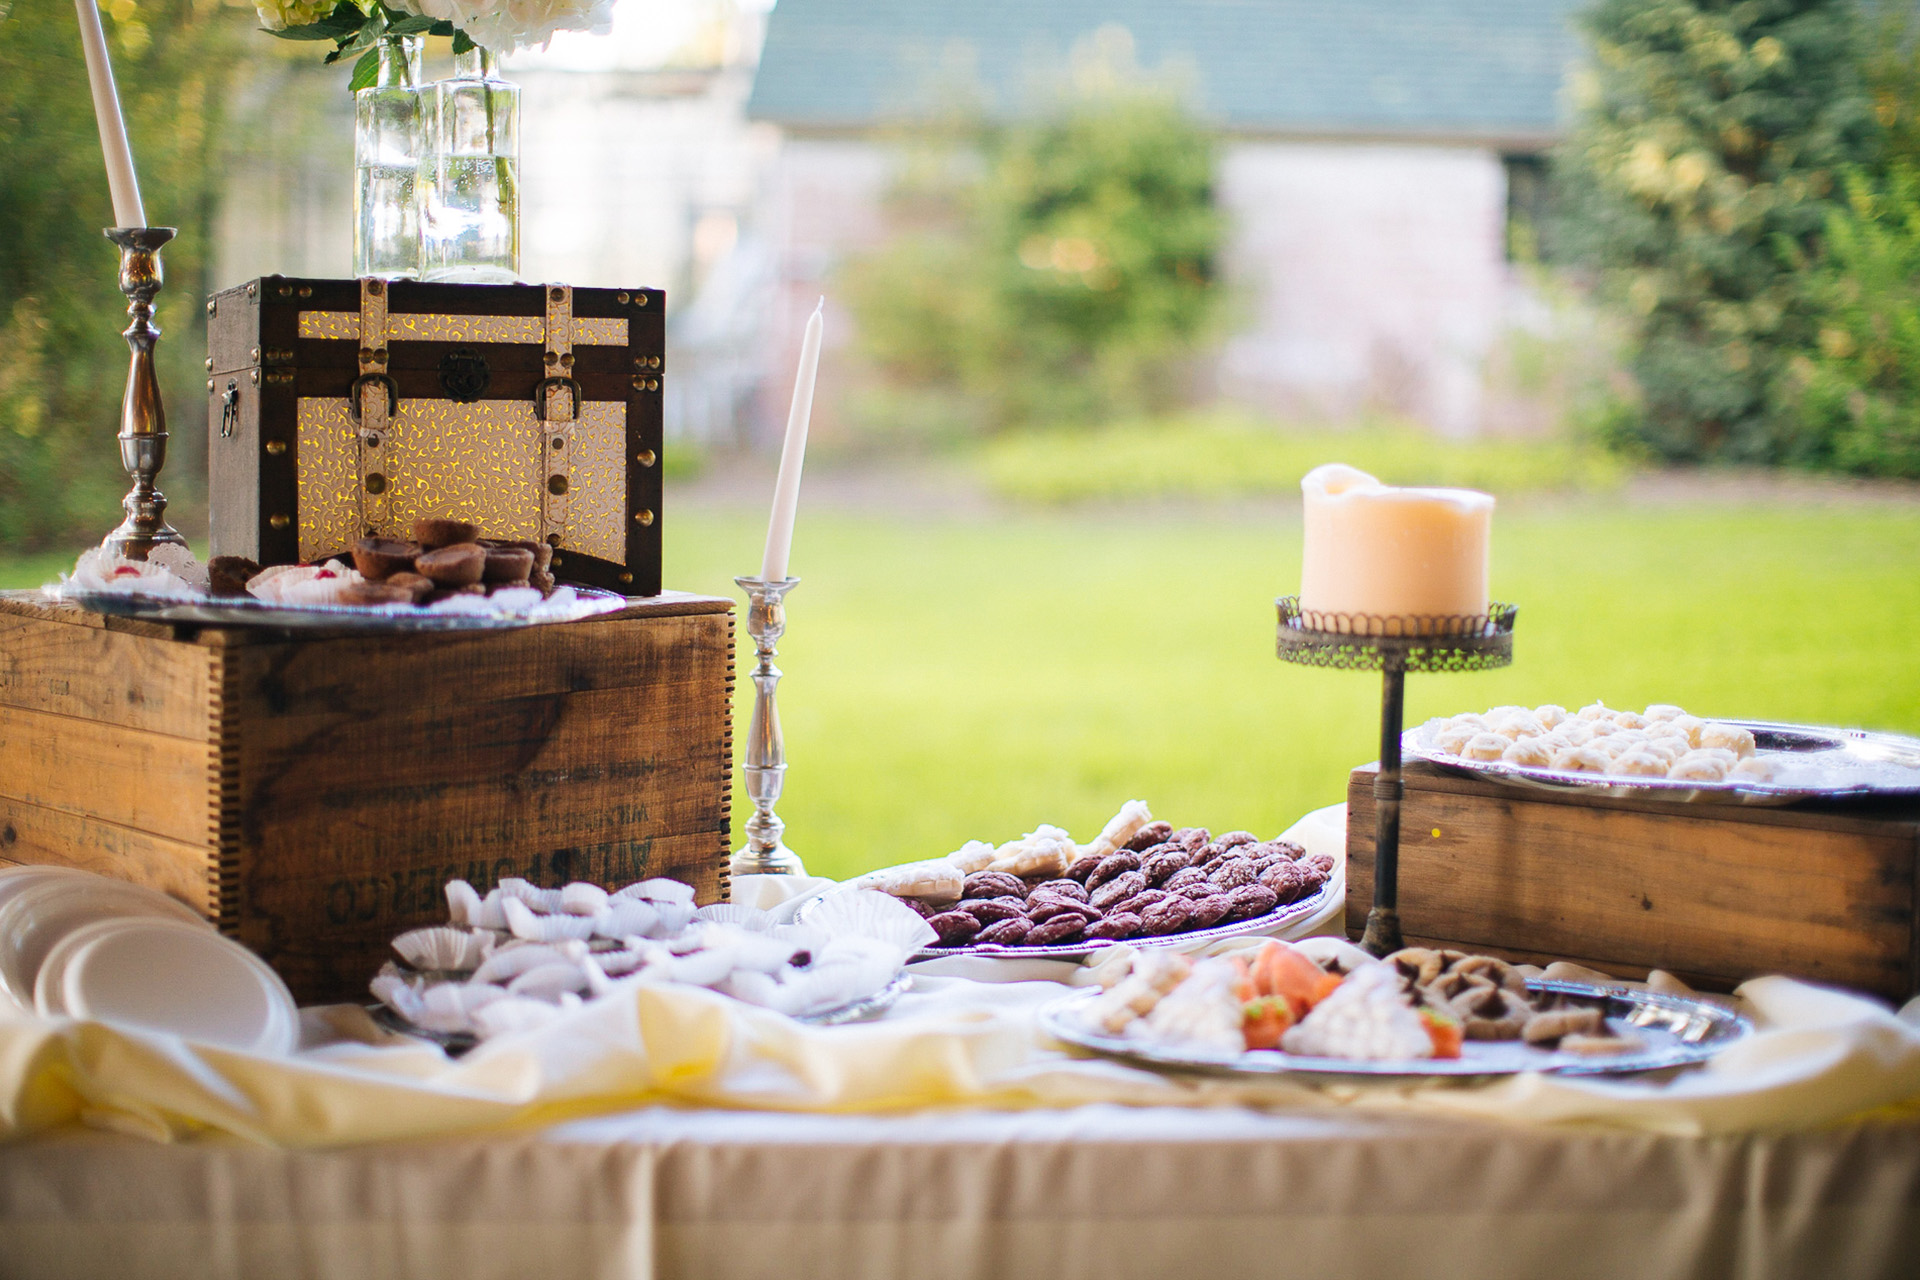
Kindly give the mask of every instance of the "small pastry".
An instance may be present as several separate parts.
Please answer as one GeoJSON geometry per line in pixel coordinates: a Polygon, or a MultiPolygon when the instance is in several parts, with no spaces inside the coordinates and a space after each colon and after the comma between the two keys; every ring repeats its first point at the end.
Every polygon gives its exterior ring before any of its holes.
{"type": "Polygon", "coordinates": [[[1459,753],[1463,758],[1487,761],[1500,759],[1511,744],[1509,739],[1497,733],[1483,732],[1476,735],[1466,743],[1459,753]]]}
{"type": "Polygon", "coordinates": [[[394,574],[386,579],[383,585],[405,589],[416,602],[435,589],[432,579],[411,571],[394,574]]]}
{"type": "Polygon", "coordinates": [[[1772,766],[1763,758],[1756,756],[1748,756],[1738,761],[1730,770],[1728,777],[1751,782],[1772,782],[1774,774],[1772,766]]]}
{"type": "Polygon", "coordinates": [[[1611,721],[1614,712],[1602,702],[1596,702],[1580,709],[1576,714],[1576,718],[1585,721],[1611,721]]]}
{"type": "Polygon", "coordinates": [[[1459,756],[1466,744],[1484,731],[1480,727],[1449,724],[1436,730],[1431,741],[1435,749],[1445,754],[1459,756]]]}
{"type": "Polygon", "coordinates": [[[1558,1044],[1563,1037],[1570,1035],[1596,1036],[1605,1034],[1604,1017],[1598,1008],[1590,1007],[1553,1010],[1536,1015],[1528,1021],[1522,1033],[1522,1039],[1528,1044],[1549,1047],[1558,1044]]]}
{"type": "Polygon", "coordinates": [[[456,520],[427,518],[416,520],[413,525],[413,538],[423,549],[434,550],[458,544],[473,543],[480,533],[479,528],[475,524],[456,520]]]}
{"type": "Polygon", "coordinates": [[[1640,750],[1632,750],[1623,753],[1612,760],[1609,772],[1616,775],[1628,776],[1665,777],[1669,770],[1669,763],[1663,756],[1640,750]]]}
{"type": "Polygon", "coordinates": [[[1691,747],[1701,746],[1700,735],[1706,724],[1705,720],[1689,715],[1672,718],[1669,722],[1683,733],[1691,747]]]}
{"type": "Polygon", "coordinates": [[[1563,1051],[1586,1056],[1616,1055],[1641,1050],[1645,1044],[1637,1037],[1629,1035],[1595,1035],[1574,1033],[1562,1038],[1558,1047],[1563,1051]]]}
{"type": "Polygon", "coordinates": [[[1149,822],[1140,828],[1126,843],[1124,848],[1130,852],[1141,853],[1154,846],[1166,842],[1173,832],[1171,825],[1163,821],[1156,820],[1149,822]]]}
{"type": "Polygon", "coordinates": [[[1564,771],[1604,774],[1608,769],[1610,763],[1606,754],[1590,746],[1569,747],[1555,754],[1551,764],[1552,769],[1564,771]]]}
{"type": "Polygon", "coordinates": [[[415,561],[416,570],[442,588],[457,588],[480,583],[487,562],[485,550],[474,543],[466,542],[446,546],[423,553],[415,561]]]}
{"type": "Polygon", "coordinates": [[[1614,713],[1612,718],[1614,723],[1622,728],[1635,730],[1643,729],[1648,722],[1645,717],[1638,713],[1631,711],[1623,710],[1614,713]]]}
{"type": "Polygon", "coordinates": [[[1547,729],[1553,729],[1569,720],[1570,714],[1565,708],[1557,704],[1544,704],[1534,709],[1533,716],[1547,729]]]}
{"type": "Polygon", "coordinates": [[[1653,723],[1668,722],[1684,716],[1686,714],[1681,707],[1670,704],[1650,704],[1643,713],[1646,720],[1653,723]]]}
{"type": "Polygon", "coordinates": [[[1683,738],[1670,736],[1649,738],[1635,747],[1635,751],[1658,756],[1670,766],[1687,753],[1688,749],[1683,738]]]}
{"type": "Polygon", "coordinates": [[[236,556],[215,556],[207,563],[211,593],[217,596],[243,596],[248,594],[246,583],[263,571],[261,566],[252,560],[236,556]]]}
{"type": "Polygon", "coordinates": [[[1670,779],[1688,781],[1715,782],[1724,781],[1729,771],[1730,765],[1717,755],[1699,751],[1695,751],[1687,754],[1669,768],[1667,775],[1670,779]]]}
{"type": "Polygon", "coordinates": [[[1593,722],[1572,719],[1568,719],[1555,729],[1553,735],[1567,745],[1577,747],[1584,746],[1591,742],[1595,735],[1593,722]]]}
{"type": "Polygon", "coordinates": [[[336,596],[337,602],[342,605],[371,606],[398,604],[412,604],[415,598],[412,592],[405,587],[377,581],[363,581],[342,586],[336,596]]]}
{"type": "Polygon", "coordinates": [[[1513,742],[1501,756],[1501,760],[1507,763],[1532,767],[1550,767],[1555,753],[1544,737],[1527,737],[1513,742]]]}
{"type": "Polygon", "coordinates": [[[369,581],[381,581],[397,573],[412,571],[421,549],[418,544],[388,538],[368,537],[357,541],[352,551],[353,565],[369,581]]]}
{"type": "Polygon", "coordinates": [[[1696,746],[1703,748],[1720,749],[1732,751],[1736,757],[1744,758],[1753,754],[1756,748],[1754,735],[1743,727],[1717,722],[1710,722],[1703,725],[1696,746]]]}
{"type": "Polygon", "coordinates": [[[1502,717],[1491,725],[1491,731],[1514,741],[1543,735],[1547,728],[1535,717],[1528,712],[1520,711],[1502,717]]]}
{"type": "Polygon", "coordinates": [[[529,575],[529,585],[538,590],[545,596],[551,596],[556,587],[556,580],[553,573],[537,568],[529,575]]]}
{"type": "Polygon", "coordinates": [[[535,557],[533,552],[525,548],[513,546],[488,546],[483,548],[485,555],[483,580],[492,583],[523,583],[527,581],[534,567],[535,557]]]}

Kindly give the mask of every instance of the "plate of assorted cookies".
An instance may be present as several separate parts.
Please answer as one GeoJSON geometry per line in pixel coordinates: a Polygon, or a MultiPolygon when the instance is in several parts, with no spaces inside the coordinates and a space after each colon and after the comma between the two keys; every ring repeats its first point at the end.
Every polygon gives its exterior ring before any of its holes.
{"type": "Polygon", "coordinates": [[[1310,855],[1298,844],[1238,830],[1216,835],[1203,827],[1180,827],[1153,819],[1144,801],[1129,801],[1092,842],[1081,846],[1063,829],[1049,824],[998,846],[975,840],[944,857],[885,868],[846,882],[802,906],[795,915],[801,922],[837,891],[876,889],[898,898],[927,919],[938,940],[920,951],[921,959],[971,954],[1076,959],[1121,942],[1138,947],[1196,944],[1216,938],[1280,932],[1323,911],[1341,892],[1336,861],[1328,854],[1310,855]]]}

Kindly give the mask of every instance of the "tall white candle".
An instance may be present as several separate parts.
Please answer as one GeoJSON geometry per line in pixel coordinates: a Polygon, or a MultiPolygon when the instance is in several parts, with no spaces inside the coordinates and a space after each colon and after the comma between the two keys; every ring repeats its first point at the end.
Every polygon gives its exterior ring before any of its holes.
{"type": "Polygon", "coordinates": [[[1490,523],[1495,500],[1489,495],[1472,490],[1392,487],[1350,466],[1331,464],[1314,469],[1303,480],[1305,531],[1300,607],[1306,611],[1386,617],[1451,617],[1484,615],[1488,605],[1490,523]]]}
{"type": "Polygon", "coordinates": [[[807,322],[777,481],[774,501],[763,558],[761,577],[768,582],[786,579],[787,571],[822,337],[824,296],[807,322]]]}
{"type": "Polygon", "coordinates": [[[122,227],[143,227],[147,226],[96,0],[75,0],[98,128],[106,165],[116,225],[122,227]]]}

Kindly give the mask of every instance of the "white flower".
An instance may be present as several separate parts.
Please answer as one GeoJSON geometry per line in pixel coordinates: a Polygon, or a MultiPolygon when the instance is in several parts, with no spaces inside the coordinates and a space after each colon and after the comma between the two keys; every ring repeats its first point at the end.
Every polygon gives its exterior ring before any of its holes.
{"type": "Polygon", "coordinates": [[[606,32],[611,28],[613,0],[408,0],[408,8],[416,6],[427,16],[450,21],[478,45],[501,55],[520,48],[544,44],[558,31],[580,31],[606,32]]]}
{"type": "Polygon", "coordinates": [[[256,0],[257,11],[262,24],[267,30],[274,31],[314,23],[329,15],[335,6],[332,0],[256,0]]]}

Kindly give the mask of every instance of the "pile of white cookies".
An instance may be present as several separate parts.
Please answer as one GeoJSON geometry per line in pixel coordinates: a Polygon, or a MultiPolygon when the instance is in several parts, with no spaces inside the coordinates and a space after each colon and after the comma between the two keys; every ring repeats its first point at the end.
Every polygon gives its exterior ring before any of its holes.
{"type": "Polygon", "coordinates": [[[1490,762],[1633,779],[1653,778],[1705,783],[1773,781],[1775,768],[1757,752],[1753,734],[1741,726],[1702,719],[1670,704],[1653,704],[1643,711],[1615,710],[1598,701],[1573,713],[1554,703],[1536,707],[1504,706],[1430,722],[1421,733],[1426,748],[1470,762],[1490,762]]]}

